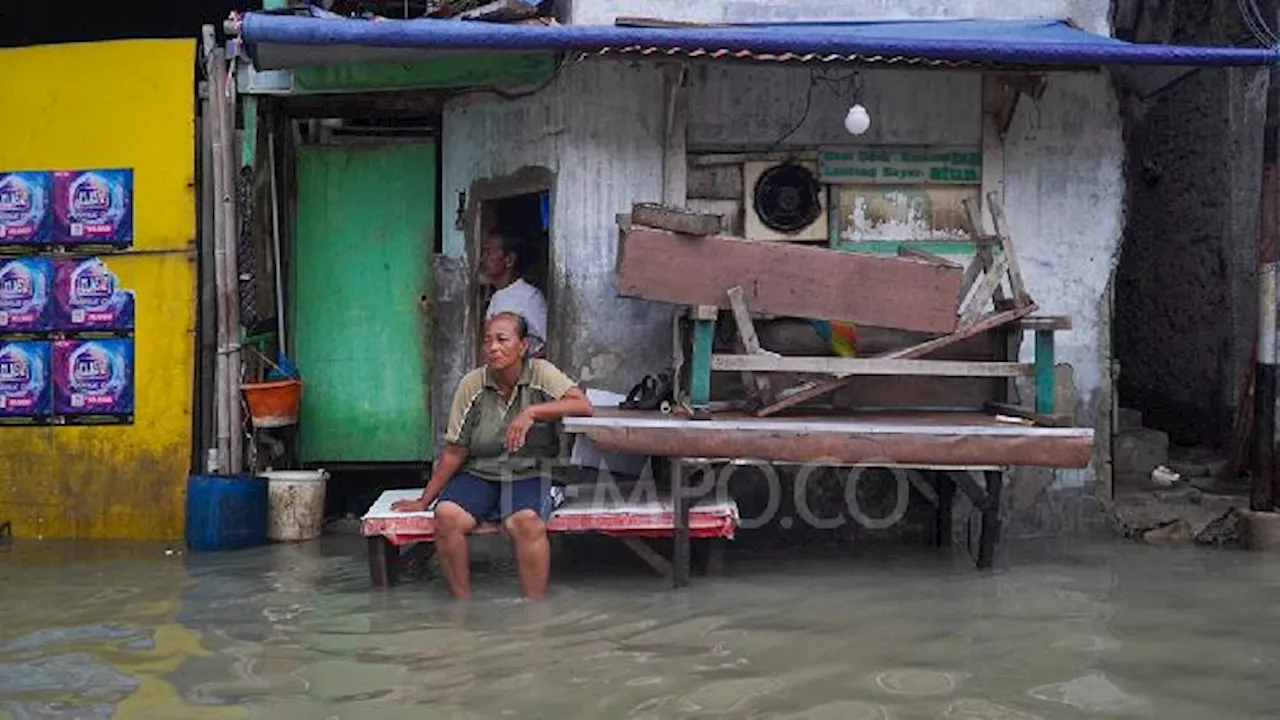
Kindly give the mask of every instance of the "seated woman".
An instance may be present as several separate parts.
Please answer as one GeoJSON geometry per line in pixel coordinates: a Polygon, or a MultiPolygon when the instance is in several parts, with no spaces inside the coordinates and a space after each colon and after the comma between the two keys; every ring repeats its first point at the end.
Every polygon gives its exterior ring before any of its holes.
{"type": "Polygon", "coordinates": [[[485,365],[464,376],[454,396],[445,438],[447,444],[421,497],[392,504],[392,511],[421,512],[438,499],[435,509],[436,550],[449,591],[456,598],[469,596],[470,584],[467,536],[480,522],[500,522],[514,543],[521,588],[526,597],[540,598],[546,590],[551,555],[544,525],[552,509],[550,480],[542,464],[555,458],[559,450],[555,423],[567,416],[591,416],[593,409],[585,394],[567,376],[545,359],[526,359],[528,328],[522,316],[500,312],[487,321],[484,336],[485,365]]]}

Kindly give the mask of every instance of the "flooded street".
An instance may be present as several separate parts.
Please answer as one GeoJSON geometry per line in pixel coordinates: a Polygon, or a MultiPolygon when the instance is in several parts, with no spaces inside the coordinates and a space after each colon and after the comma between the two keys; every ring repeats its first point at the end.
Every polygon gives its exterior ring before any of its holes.
{"type": "Polygon", "coordinates": [[[1000,572],[979,575],[965,559],[909,546],[811,554],[796,548],[770,556],[731,554],[727,578],[697,578],[689,591],[675,594],[656,576],[634,566],[559,568],[547,603],[518,602],[514,574],[476,572],[476,597],[463,605],[446,600],[439,581],[419,579],[385,592],[370,592],[361,538],[333,537],[318,543],[206,555],[167,554],[165,545],[19,543],[0,550],[0,718],[670,718],[687,717],[880,719],[935,718],[1026,720],[1033,718],[1259,718],[1280,716],[1280,559],[1263,555],[1128,544],[1014,544],[1000,572]]]}

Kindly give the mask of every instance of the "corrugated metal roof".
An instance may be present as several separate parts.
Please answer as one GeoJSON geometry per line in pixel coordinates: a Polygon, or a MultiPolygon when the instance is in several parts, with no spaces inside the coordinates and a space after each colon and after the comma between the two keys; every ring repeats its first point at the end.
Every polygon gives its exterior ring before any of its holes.
{"type": "Polygon", "coordinates": [[[543,26],[425,19],[375,22],[346,19],[325,19],[253,12],[238,20],[240,33],[259,67],[285,67],[303,54],[313,62],[322,61],[325,47],[341,46],[404,51],[563,51],[584,53],[737,59],[782,62],[874,62],[904,64],[1004,64],[1044,67],[1068,67],[1114,65],[1231,66],[1274,65],[1280,57],[1278,49],[1138,44],[1087,32],[1064,20],[928,20],[687,27],[543,26]],[[315,52],[299,53],[297,47],[315,48],[315,52]]]}

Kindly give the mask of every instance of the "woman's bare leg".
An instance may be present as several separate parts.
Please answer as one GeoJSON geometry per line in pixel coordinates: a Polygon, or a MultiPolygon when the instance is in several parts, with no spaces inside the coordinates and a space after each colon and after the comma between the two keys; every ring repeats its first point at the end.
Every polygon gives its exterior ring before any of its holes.
{"type": "Polygon", "coordinates": [[[476,526],[476,519],[454,502],[441,501],[435,509],[436,534],[435,543],[440,566],[451,595],[455,598],[467,598],[470,593],[470,582],[468,546],[468,535],[476,526]]]}
{"type": "Polygon", "coordinates": [[[545,594],[549,576],[550,558],[550,549],[545,526],[538,514],[531,510],[522,510],[508,517],[504,523],[506,531],[514,543],[521,590],[525,597],[532,599],[541,599],[545,594]]]}

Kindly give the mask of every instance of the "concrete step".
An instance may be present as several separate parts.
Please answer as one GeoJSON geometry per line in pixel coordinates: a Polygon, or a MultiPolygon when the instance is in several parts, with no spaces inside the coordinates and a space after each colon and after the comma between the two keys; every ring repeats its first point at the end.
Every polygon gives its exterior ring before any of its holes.
{"type": "Polygon", "coordinates": [[[1117,433],[1113,447],[1113,471],[1116,476],[1145,476],[1149,479],[1151,473],[1156,467],[1169,464],[1169,439],[1167,434],[1161,431],[1144,428],[1122,430],[1117,433]]]}
{"type": "Polygon", "coordinates": [[[1119,408],[1116,420],[1116,426],[1115,431],[1118,432],[1129,430],[1143,429],[1143,414],[1139,411],[1126,408],[1119,408]]]}

